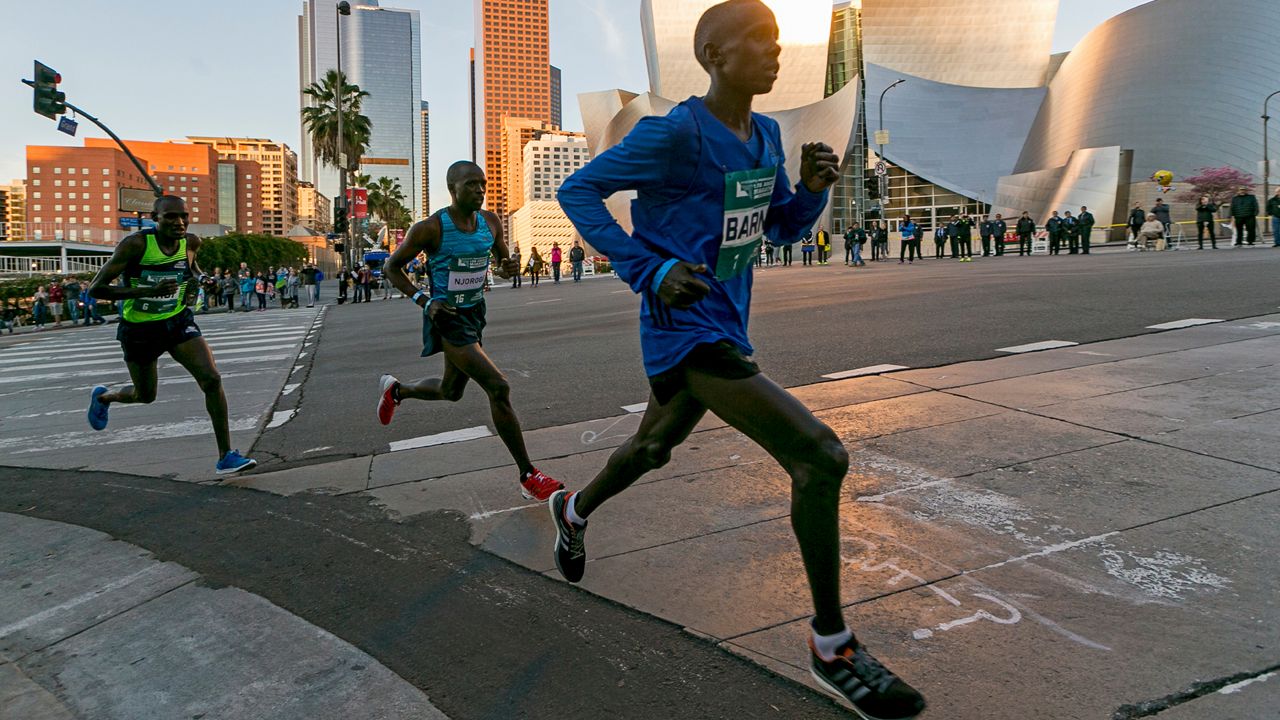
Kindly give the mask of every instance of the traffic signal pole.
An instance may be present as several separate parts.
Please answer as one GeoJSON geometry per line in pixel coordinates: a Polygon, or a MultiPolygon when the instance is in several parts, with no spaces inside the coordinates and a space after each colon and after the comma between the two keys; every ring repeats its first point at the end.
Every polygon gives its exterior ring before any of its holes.
{"type": "Polygon", "coordinates": [[[148,183],[157,198],[162,197],[164,193],[160,185],[154,180],[145,167],[118,136],[100,120],[79,107],[60,98],[52,97],[61,94],[56,92],[56,84],[61,81],[61,75],[36,60],[36,80],[22,79],[23,83],[36,90],[36,112],[52,119],[56,119],[57,115],[69,108],[79,117],[84,117],[107,134],[121,149],[148,183]],[[47,88],[52,88],[51,100],[64,108],[55,108],[47,112],[41,108],[42,92],[47,88]],[[52,82],[41,76],[52,74],[52,82]]]}

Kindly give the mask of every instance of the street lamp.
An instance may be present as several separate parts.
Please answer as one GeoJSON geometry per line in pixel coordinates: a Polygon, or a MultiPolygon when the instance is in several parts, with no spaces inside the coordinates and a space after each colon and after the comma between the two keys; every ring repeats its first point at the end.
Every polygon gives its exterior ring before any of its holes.
{"type": "MultiPolygon", "coordinates": [[[[337,58],[337,86],[335,90],[335,106],[337,117],[337,132],[336,147],[339,170],[339,192],[336,200],[344,217],[347,217],[348,209],[346,198],[346,168],[345,155],[343,151],[343,114],[342,99],[345,83],[342,71],[341,25],[341,16],[350,16],[351,10],[350,3],[344,0],[336,5],[335,23],[337,58]]],[[[347,244],[348,255],[354,258],[354,249],[350,241],[350,229],[348,220],[348,227],[344,235],[344,240],[347,244]]],[[[352,261],[348,259],[348,268],[352,267],[352,261]]]]}
{"type": "MultiPolygon", "coordinates": [[[[878,164],[885,162],[883,148],[888,140],[887,134],[884,128],[883,103],[885,95],[891,90],[901,84],[906,82],[906,79],[900,79],[890,85],[879,95],[879,129],[876,133],[876,138],[878,150],[878,164]]],[[[882,206],[888,206],[888,186],[887,175],[879,175],[881,192],[882,206]]]]}
{"type": "Polygon", "coordinates": [[[1263,124],[1263,138],[1264,160],[1263,174],[1264,178],[1264,204],[1270,197],[1270,189],[1269,178],[1270,174],[1269,155],[1269,142],[1268,125],[1270,118],[1268,110],[1269,103],[1271,99],[1280,93],[1280,91],[1276,91],[1267,96],[1264,102],[1264,111],[1262,116],[1263,124]]]}

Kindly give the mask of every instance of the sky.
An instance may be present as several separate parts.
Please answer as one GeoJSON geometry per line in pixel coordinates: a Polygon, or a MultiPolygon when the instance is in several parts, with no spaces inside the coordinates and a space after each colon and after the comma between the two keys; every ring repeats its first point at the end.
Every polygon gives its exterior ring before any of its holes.
{"type": "MultiPolygon", "coordinates": [[[[262,137],[284,142],[300,151],[297,19],[301,12],[302,0],[130,0],[108,4],[97,0],[0,0],[0,183],[25,176],[25,145],[80,145],[84,136],[105,137],[88,122],[81,122],[78,139],[56,132],[56,125],[31,110],[31,90],[18,81],[32,76],[32,61],[38,59],[61,73],[68,100],[98,117],[124,139],[169,140],[192,135],[262,137]]],[[[551,0],[550,62],[563,69],[565,129],[581,130],[576,94],[616,88],[644,91],[648,89],[639,26],[639,0],[551,0]]],[[[417,9],[422,17],[424,98],[431,103],[431,181],[433,209],[449,201],[442,179],[448,164],[469,155],[467,56],[473,40],[471,0],[382,0],[382,6],[417,9]]],[[[1070,50],[1092,27],[1146,0],[1063,0],[1053,51],[1070,50]]]]}

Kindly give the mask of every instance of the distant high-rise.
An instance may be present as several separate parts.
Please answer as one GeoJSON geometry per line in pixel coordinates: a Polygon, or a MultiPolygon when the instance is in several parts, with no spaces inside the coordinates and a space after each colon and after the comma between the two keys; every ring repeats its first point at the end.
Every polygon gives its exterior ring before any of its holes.
{"type": "Polygon", "coordinates": [[[563,127],[562,104],[562,73],[561,69],[555,66],[550,66],[550,90],[551,112],[551,120],[552,124],[559,128],[563,127]]]}
{"type": "Polygon", "coordinates": [[[420,217],[426,217],[431,214],[430,202],[429,171],[430,129],[429,102],[421,101],[421,171],[420,178],[421,190],[420,217]]]}
{"type": "Polygon", "coordinates": [[[0,218],[5,223],[5,230],[3,234],[6,240],[13,241],[22,241],[27,239],[26,224],[26,182],[21,179],[15,179],[7,185],[0,185],[0,192],[4,197],[4,210],[0,218]]]}
{"type": "Polygon", "coordinates": [[[514,117],[550,123],[552,119],[548,31],[548,0],[475,0],[476,46],[475,50],[476,104],[483,118],[475,120],[479,146],[483,149],[482,164],[488,177],[488,208],[506,222],[508,213],[504,179],[509,169],[503,166],[502,122],[504,118],[514,117]]]}
{"type": "Polygon", "coordinates": [[[580,133],[553,131],[540,133],[524,145],[521,164],[513,167],[513,173],[518,167],[523,177],[521,185],[522,201],[511,217],[511,242],[520,246],[527,256],[531,248],[537,247],[544,257],[548,259],[554,242],[567,252],[575,240],[581,239],[556,200],[559,188],[566,178],[589,162],[590,154],[586,137],[580,133]]]}
{"type": "Polygon", "coordinates": [[[332,226],[332,213],[330,200],[317,190],[312,183],[299,182],[297,188],[298,224],[318,233],[328,233],[332,226]]]}
{"type": "Polygon", "coordinates": [[[245,208],[245,213],[257,220],[260,232],[283,238],[298,222],[297,188],[298,178],[298,160],[296,154],[285,144],[266,139],[250,138],[187,137],[193,143],[211,146],[216,152],[220,163],[239,161],[255,161],[261,169],[257,187],[261,200],[258,207],[245,208]]]}
{"type": "MultiPolygon", "coordinates": [[[[377,0],[360,0],[352,4],[351,15],[342,19],[342,69],[348,80],[370,94],[363,102],[362,111],[372,124],[370,144],[360,163],[359,171],[373,178],[386,177],[398,181],[414,218],[422,214],[421,39],[419,11],[381,7],[377,0]]],[[[337,68],[337,0],[305,0],[299,21],[300,91],[323,79],[328,70],[337,68]]],[[[321,193],[333,198],[337,196],[338,180],[336,170],[321,165],[304,126],[302,132],[301,180],[313,182],[321,193]]],[[[309,98],[300,94],[300,107],[307,107],[309,98]]]]}
{"type": "MultiPolygon", "coordinates": [[[[524,149],[529,142],[556,128],[548,121],[509,117],[503,119],[501,160],[502,166],[511,170],[504,174],[501,191],[506,203],[506,211],[509,215],[520,209],[526,199],[523,166],[524,149]]],[[[488,184],[492,195],[493,182],[488,184]]]]}

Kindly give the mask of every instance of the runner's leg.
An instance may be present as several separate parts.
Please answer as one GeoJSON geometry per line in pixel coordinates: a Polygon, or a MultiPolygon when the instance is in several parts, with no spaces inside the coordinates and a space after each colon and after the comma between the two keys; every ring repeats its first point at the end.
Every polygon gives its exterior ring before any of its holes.
{"type": "Polygon", "coordinates": [[[522,477],[534,469],[526,450],[519,420],[510,401],[510,386],[506,378],[487,355],[479,344],[456,346],[442,339],[446,360],[461,372],[482,387],[489,396],[491,415],[498,434],[516,462],[522,477]]]}
{"type": "Polygon", "coordinates": [[[659,405],[656,398],[651,395],[639,428],[635,434],[615,450],[604,467],[586,488],[579,492],[575,501],[575,512],[584,519],[609,499],[620,493],[649,471],[663,467],[669,461],[671,451],[685,440],[704,415],[707,409],[687,391],[682,391],[664,405],[659,405]]]}
{"type": "Polygon", "coordinates": [[[690,369],[687,374],[690,395],[719,417],[758,444],[780,463],[792,478],[791,522],[798,542],[808,578],[815,610],[813,629],[822,636],[837,633],[845,628],[840,602],[840,575],[839,502],[841,486],[848,469],[848,453],[835,433],[815,417],[800,401],[762,374],[739,380],[723,379],[690,369]]]}
{"type": "Polygon", "coordinates": [[[100,396],[99,401],[105,404],[119,403],[124,404],[149,404],[155,400],[158,381],[156,361],[145,364],[126,362],[132,383],[113,391],[109,391],[100,396]]]}
{"type": "Polygon", "coordinates": [[[170,356],[181,365],[192,375],[205,396],[206,410],[212,422],[220,459],[231,450],[228,417],[228,406],[220,375],[210,349],[203,337],[197,337],[179,344],[170,350],[170,356]]]}

